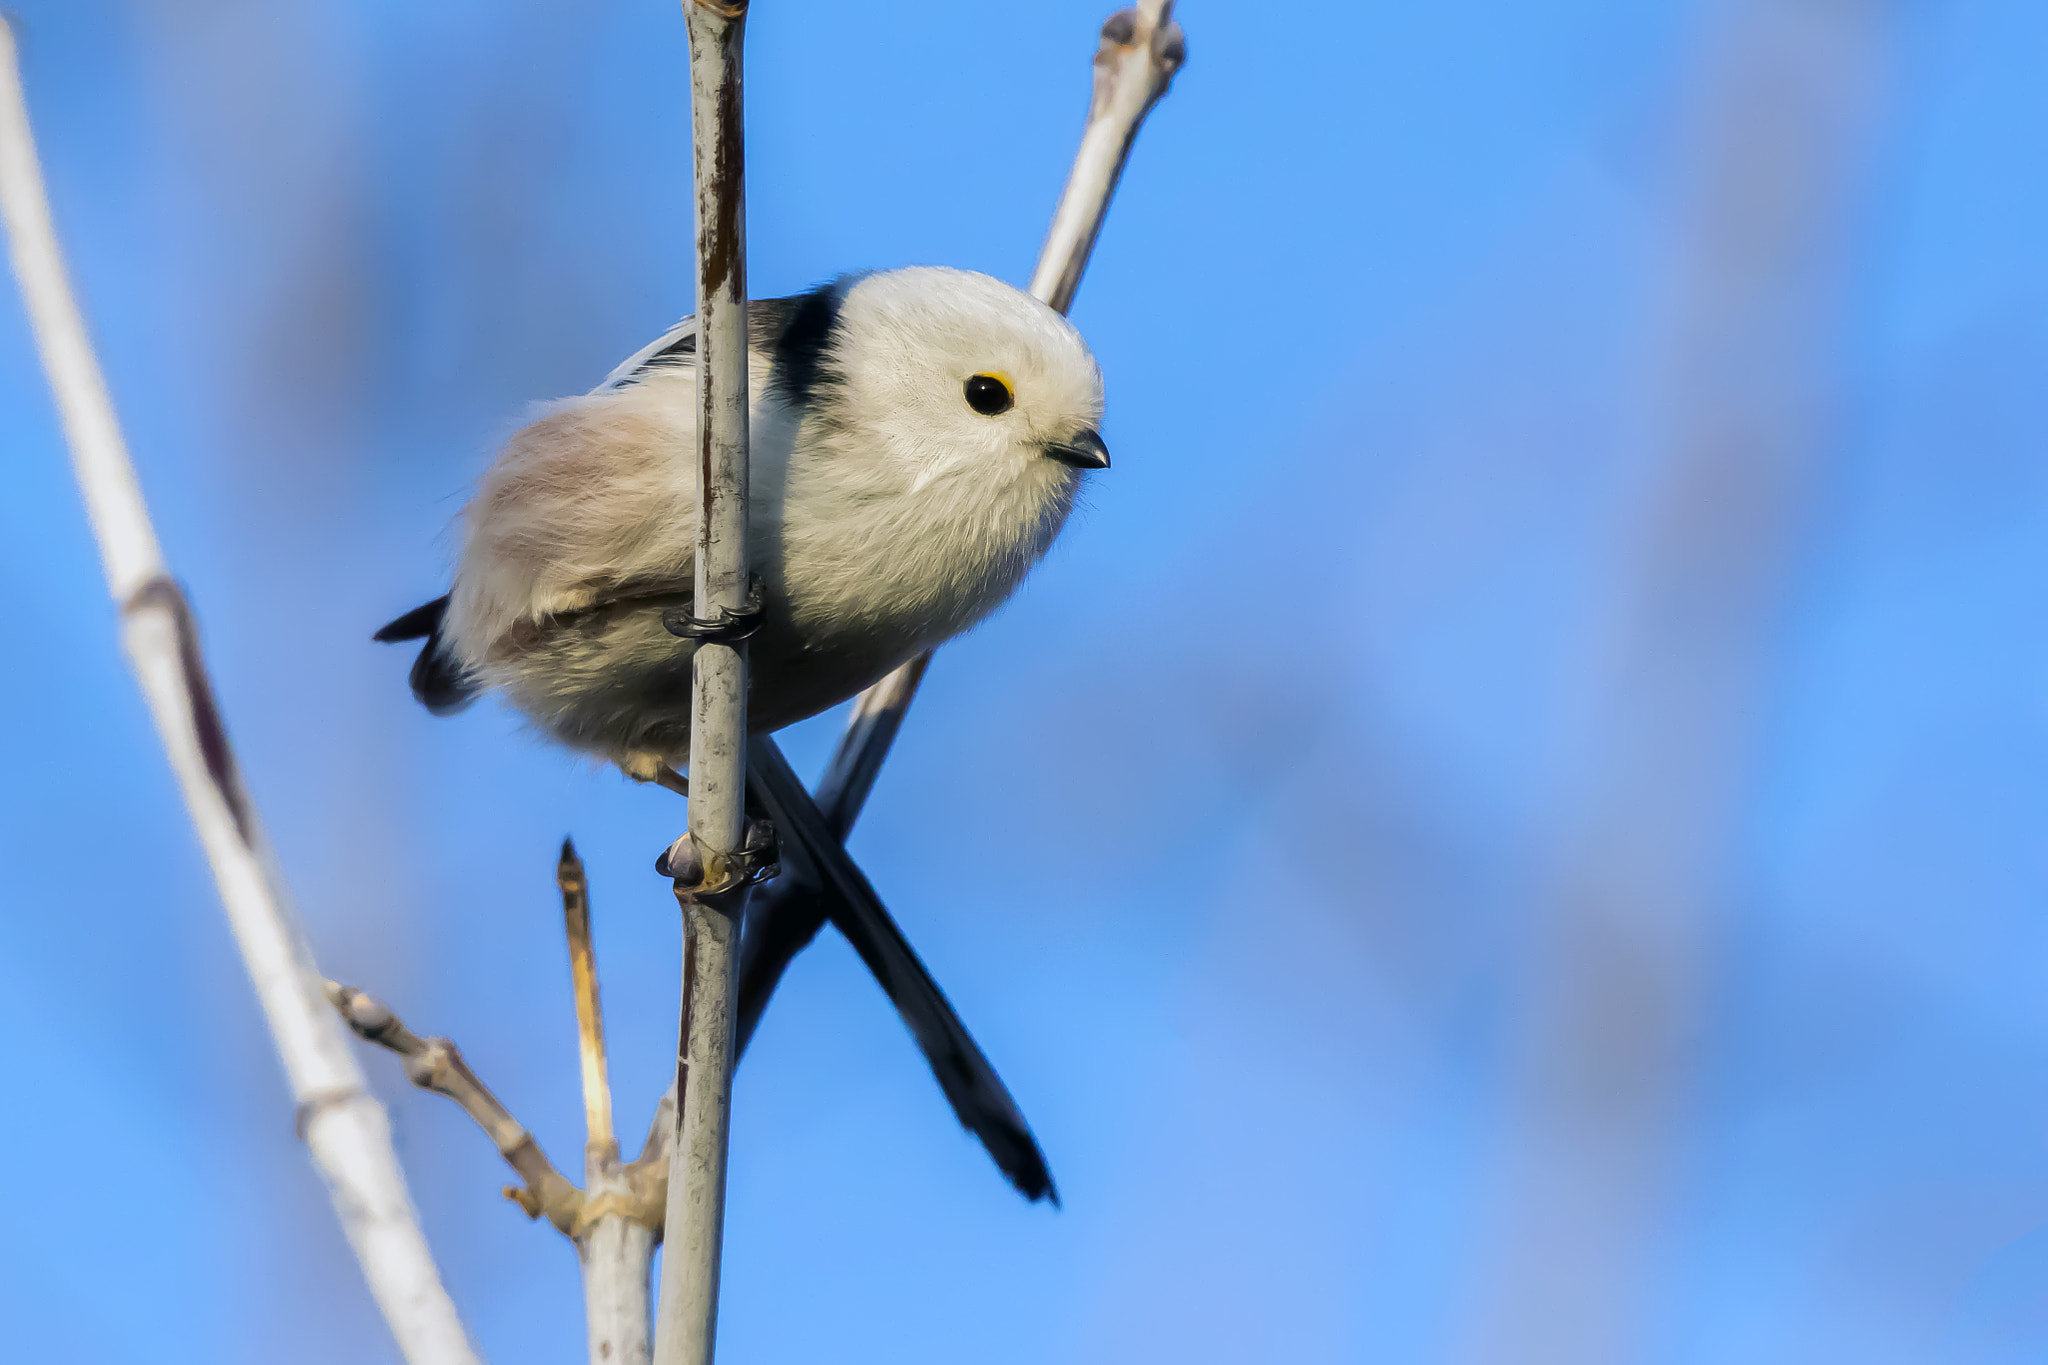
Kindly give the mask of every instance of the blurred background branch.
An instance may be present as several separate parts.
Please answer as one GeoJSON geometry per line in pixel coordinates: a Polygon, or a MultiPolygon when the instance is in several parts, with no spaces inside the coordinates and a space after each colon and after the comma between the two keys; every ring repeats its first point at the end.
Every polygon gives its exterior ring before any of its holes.
{"type": "Polygon", "coordinates": [[[98,542],[109,591],[120,614],[123,643],[181,790],[297,1104],[298,1126],[374,1296],[408,1362],[458,1365],[476,1359],[424,1239],[392,1146],[386,1112],[370,1094],[333,1016],[325,1007],[309,947],[295,919],[225,728],[186,596],[168,572],[100,367],[65,271],[27,113],[12,22],[0,16],[0,196],[13,268],[68,441],[75,475],[98,542]]]}
{"type": "Polygon", "coordinates": [[[1657,343],[1648,482],[1582,673],[1579,741],[1587,766],[1559,816],[1535,951],[1516,1004],[1514,1072],[1499,1142],[1505,1162],[1499,1201],[1484,1217],[1492,1242],[1468,1321],[1474,1360],[1615,1364],[1647,1358],[1642,1317],[1681,1158],[1685,1116],[1702,1082],[1701,1042],[1739,886],[1732,857],[1757,785],[1765,682],[1788,611],[1789,574],[1836,418],[1844,263],[1852,257],[1854,212],[1880,111],[1875,86],[1888,24],[1885,0],[1745,0],[1717,20],[1696,71],[1657,343]]]}

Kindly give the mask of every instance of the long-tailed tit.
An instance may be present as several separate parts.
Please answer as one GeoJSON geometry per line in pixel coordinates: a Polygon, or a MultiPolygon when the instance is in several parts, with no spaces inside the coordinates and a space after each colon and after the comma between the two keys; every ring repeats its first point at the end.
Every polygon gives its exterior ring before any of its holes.
{"type": "MultiPolygon", "coordinates": [[[[763,622],[750,644],[749,729],[766,733],[829,708],[986,616],[1011,593],[1067,520],[1084,472],[1110,464],[1098,430],[1104,400],[1099,369],[1074,327],[1042,302],[985,275],[926,266],[850,277],[799,296],[750,304],[750,554],[762,593],[763,622]]],[[[552,736],[647,780],[688,759],[693,641],[670,632],[691,610],[698,515],[696,327],[690,318],[624,363],[592,393],[552,404],[508,440],[462,515],[463,546],[451,593],[384,626],[378,640],[427,639],[410,676],[415,695],[436,714],[456,711],[483,691],[498,691],[552,736]]]]}

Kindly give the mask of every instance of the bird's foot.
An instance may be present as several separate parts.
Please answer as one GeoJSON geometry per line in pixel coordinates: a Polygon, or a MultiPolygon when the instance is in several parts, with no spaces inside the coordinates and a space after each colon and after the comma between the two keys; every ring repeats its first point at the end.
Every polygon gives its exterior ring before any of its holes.
{"type": "Polygon", "coordinates": [[[625,775],[636,782],[656,784],[687,798],[689,791],[687,779],[670,766],[660,754],[642,751],[628,754],[618,760],[618,766],[625,775]]]}
{"type": "Polygon", "coordinates": [[[754,818],[747,821],[741,848],[734,853],[707,860],[691,834],[685,832],[656,859],[656,872],[675,881],[679,892],[706,897],[737,890],[773,878],[779,871],[778,844],[773,827],[766,819],[754,818]]]}

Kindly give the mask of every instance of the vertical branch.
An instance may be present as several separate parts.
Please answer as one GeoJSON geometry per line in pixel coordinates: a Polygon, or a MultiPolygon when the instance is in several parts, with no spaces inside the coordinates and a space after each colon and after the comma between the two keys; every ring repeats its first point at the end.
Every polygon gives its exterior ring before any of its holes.
{"type": "Polygon", "coordinates": [[[369,1093],[283,891],[266,837],[244,785],[212,692],[189,605],[167,569],[99,367],[65,272],[29,125],[11,28],[0,21],[0,199],[15,273],[59,412],[112,596],[121,613],[124,645],[216,879],[218,890],[298,1106],[299,1126],[375,1298],[408,1362],[472,1362],[476,1359],[429,1252],[393,1149],[386,1114],[369,1093]]]}
{"type": "Polygon", "coordinates": [[[662,1365],[709,1365],[714,1353],[725,1192],[739,927],[749,879],[745,841],[746,645],[735,625],[754,609],[747,541],[748,419],[742,63],[746,1],[683,0],[689,36],[696,221],[699,413],[697,443],[701,506],[695,566],[693,695],[687,858],[669,857],[683,916],[684,960],[678,1050],[676,1136],[671,1152],[655,1359],[662,1365]]]}
{"type": "Polygon", "coordinates": [[[611,1091],[608,1080],[606,1050],[592,940],[587,881],[584,868],[570,840],[565,838],[558,864],[557,878],[562,897],[579,1034],[579,1053],[586,1122],[586,1182],[595,1180],[617,1167],[619,1147],[613,1128],[611,1091]]]}

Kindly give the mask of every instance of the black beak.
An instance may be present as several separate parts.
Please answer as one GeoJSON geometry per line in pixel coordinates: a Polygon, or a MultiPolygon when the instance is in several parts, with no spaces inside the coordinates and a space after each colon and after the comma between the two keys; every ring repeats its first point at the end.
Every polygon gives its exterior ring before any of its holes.
{"type": "Polygon", "coordinates": [[[1075,469],[1108,469],[1111,463],[1108,450],[1098,433],[1091,429],[1085,429],[1065,444],[1048,444],[1045,454],[1075,469]]]}

